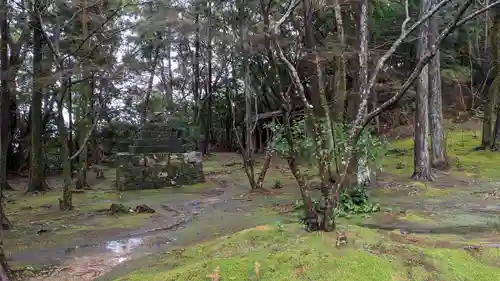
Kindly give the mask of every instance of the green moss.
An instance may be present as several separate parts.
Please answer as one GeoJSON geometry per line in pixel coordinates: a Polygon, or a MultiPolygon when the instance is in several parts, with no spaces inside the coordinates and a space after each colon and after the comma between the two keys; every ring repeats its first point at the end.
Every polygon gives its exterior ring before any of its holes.
{"type": "Polygon", "coordinates": [[[500,268],[496,267],[493,267],[483,263],[469,255],[466,251],[453,249],[425,249],[424,251],[429,260],[436,268],[439,273],[440,279],[445,280],[477,281],[481,281],[500,280],[500,268]]]}
{"type": "Polygon", "coordinates": [[[457,190],[450,188],[437,188],[428,183],[421,182],[417,181],[410,181],[410,183],[409,184],[419,189],[420,191],[419,195],[426,197],[442,197],[451,195],[457,192],[455,191],[457,190]]]}
{"type": "MultiPolygon", "coordinates": [[[[419,281],[430,280],[470,280],[487,281],[500,279],[500,269],[489,261],[498,257],[498,251],[480,252],[484,256],[473,257],[461,248],[461,237],[453,235],[415,235],[407,236],[396,233],[381,233],[375,230],[345,224],[339,221],[338,231],[346,233],[349,243],[336,248],[336,233],[306,233],[298,224],[288,224],[276,226],[264,225],[242,231],[217,239],[186,248],[174,250],[164,254],[157,259],[153,263],[116,280],[211,280],[210,276],[218,269],[222,280],[335,280],[415,280],[419,281]]],[[[419,220],[421,216],[410,216],[419,220]]]]}
{"type": "Polygon", "coordinates": [[[252,277],[256,279],[281,281],[296,280],[318,280],[323,279],[334,280],[371,280],[375,281],[382,280],[394,280],[395,277],[405,281],[404,272],[396,271],[389,261],[360,252],[350,252],[342,256],[335,256],[330,254],[305,256],[290,252],[285,252],[272,255],[250,255],[246,257],[229,258],[198,262],[166,272],[144,273],[130,276],[127,280],[160,280],[171,281],[184,280],[199,281],[211,280],[206,277],[213,273],[215,268],[220,267],[220,274],[224,280],[247,280],[252,277]],[[255,263],[260,264],[256,274],[255,263]]]}
{"type": "MultiPolygon", "coordinates": [[[[225,280],[246,280],[257,277],[263,280],[400,280],[407,280],[405,270],[399,267],[389,257],[377,257],[356,248],[357,243],[352,243],[351,246],[340,249],[335,247],[335,239],[333,235],[322,233],[304,233],[298,225],[287,225],[280,227],[262,226],[240,232],[186,249],[180,253],[169,253],[151,267],[133,273],[119,280],[211,280],[207,276],[213,273],[215,269],[219,266],[221,277],[225,280]],[[258,262],[258,270],[254,269],[258,262]]],[[[352,241],[363,240],[369,241],[375,240],[376,232],[358,227],[348,226],[352,241]]]]}
{"type": "Polygon", "coordinates": [[[215,181],[211,180],[208,180],[202,183],[198,183],[193,185],[185,186],[188,188],[197,189],[210,188],[214,188],[218,185],[217,184],[215,181]]]}
{"type": "MultiPolygon", "coordinates": [[[[474,149],[480,145],[480,133],[473,131],[454,130],[447,132],[447,151],[449,156],[453,171],[459,173],[463,176],[472,176],[479,177],[483,179],[499,179],[498,169],[496,165],[500,160],[500,153],[489,151],[475,151],[474,149]]],[[[401,174],[406,176],[411,175],[413,168],[413,152],[414,142],[412,138],[398,140],[391,143],[391,148],[404,152],[397,155],[390,155],[384,158],[382,162],[382,168],[386,171],[397,174],[401,174]]]]}
{"type": "MultiPolygon", "coordinates": [[[[477,250],[471,250],[470,252],[471,256],[472,256],[478,259],[484,263],[490,265],[494,267],[500,267],[500,250],[499,248],[491,247],[483,247],[477,250]]],[[[476,244],[482,244],[480,243],[473,243],[476,244]]]]}
{"type": "Polygon", "coordinates": [[[172,190],[166,189],[123,192],[122,199],[116,191],[94,190],[87,190],[83,193],[73,195],[74,211],[65,212],[58,210],[58,200],[61,194],[60,190],[55,189],[42,195],[25,195],[21,192],[10,192],[8,197],[16,202],[7,204],[6,209],[7,216],[14,224],[14,228],[5,233],[5,249],[9,253],[52,247],[63,242],[76,241],[91,239],[95,236],[99,236],[109,230],[119,230],[136,229],[148,222],[152,214],[130,214],[115,216],[95,211],[109,208],[112,203],[121,203],[132,208],[141,203],[151,204],[165,200],[165,197],[172,194],[172,190]],[[36,235],[40,229],[48,230],[42,235],[36,235]]]}
{"type": "Polygon", "coordinates": [[[436,221],[423,216],[419,214],[413,213],[408,213],[398,219],[403,220],[404,220],[409,222],[421,224],[436,224],[436,221]]]}
{"type": "Polygon", "coordinates": [[[423,281],[432,280],[433,274],[425,269],[424,266],[414,266],[416,267],[412,267],[407,271],[409,271],[409,275],[411,275],[411,280],[414,281],[423,281]]]}

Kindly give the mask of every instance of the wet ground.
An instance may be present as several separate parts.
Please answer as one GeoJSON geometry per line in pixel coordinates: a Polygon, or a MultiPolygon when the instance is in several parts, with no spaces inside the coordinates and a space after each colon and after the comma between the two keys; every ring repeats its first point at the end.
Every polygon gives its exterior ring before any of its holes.
{"type": "Polygon", "coordinates": [[[148,260],[149,255],[164,252],[171,247],[187,245],[230,233],[261,224],[270,223],[282,218],[278,214],[267,211],[264,207],[277,203],[277,199],[269,199],[265,196],[250,198],[245,195],[249,191],[244,183],[239,184],[229,183],[220,176],[207,176],[208,180],[217,183],[215,188],[204,188],[184,192],[180,190],[169,192],[165,199],[152,203],[145,198],[145,203],[138,199],[135,204],[146,204],[157,211],[139,229],[131,231],[121,231],[102,233],[100,237],[91,239],[91,243],[84,237],[78,237],[44,249],[27,250],[12,254],[9,259],[11,262],[30,265],[30,268],[45,268],[29,280],[93,280],[114,268],[116,272],[123,273],[139,267],[148,260]],[[128,263],[123,268],[115,268],[122,263],[128,263]]]}
{"type": "MultiPolygon", "coordinates": [[[[159,253],[163,253],[176,247],[182,247],[255,226],[283,221],[293,221],[297,218],[273,212],[273,207],[284,207],[292,205],[297,198],[297,189],[290,177],[281,167],[273,166],[268,176],[270,182],[280,178],[285,184],[283,190],[270,194],[248,195],[248,185],[237,164],[223,168],[224,173],[212,173],[208,177],[217,186],[195,190],[180,190],[169,192],[167,196],[151,202],[150,198],[137,198],[134,203],[144,203],[156,210],[155,214],[148,218],[140,228],[133,230],[104,233],[90,242],[84,237],[77,237],[56,245],[39,249],[30,249],[13,253],[10,257],[11,262],[30,265],[34,268],[46,268],[35,276],[27,279],[32,281],[45,280],[109,280],[138,268],[154,263],[159,253]]],[[[495,248],[500,242],[499,237],[500,226],[498,216],[500,212],[499,187],[497,183],[476,182],[453,178],[449,175],[439,175],[438,180],[427,186],[389,175],[381,175],[379,183],[371,190],[382,204],[384,210],[368,218],[354,219],[350,223],[382,231],[397,231],[404,233],[455,235],[466,241],[477,241],[495,248]]]]}

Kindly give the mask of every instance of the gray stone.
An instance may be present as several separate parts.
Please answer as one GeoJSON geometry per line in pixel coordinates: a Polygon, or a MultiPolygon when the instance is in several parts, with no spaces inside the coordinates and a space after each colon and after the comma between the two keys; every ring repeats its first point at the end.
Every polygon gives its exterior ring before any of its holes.
{"type": "Polygon", "coordinates": [[[184,162],[191,164],[203,164],[203,156],[201,152],[195,151],[191,151],[183,154],[184,158],[184,162]]]}
{"type": "Polygon", "coordinates": [[[137,140],[129,148],[129,153],[121,153],[117,154],[117,159],[118,165],[116,177],[116,186],[118,190],[124,190],[151,189],[194,184],[205,181],[203,170],[203,158],[200,152],[193,151],[185,152],[182,145],[180,131],[176,130],[169,122],[163,123],[146,123],[140,128],[137,140]]]}

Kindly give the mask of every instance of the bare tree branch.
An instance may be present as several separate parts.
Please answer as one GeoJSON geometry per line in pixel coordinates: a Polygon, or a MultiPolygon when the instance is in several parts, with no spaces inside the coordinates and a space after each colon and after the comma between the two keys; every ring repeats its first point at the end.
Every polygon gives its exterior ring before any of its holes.
{"type": "Polygon", "coordinates": [[[270,28],[273,34],[278,34],[279,29],[280,27],[292,13],[297,5],[300,3],[300,0],[292,0],[287,9],[287,10],[283,16],[272,26],[270,28]]]}
{"type": "MultiPolygon", "coordinates": [[[[417,64],[410,76],[396,94],[376,109],[368,114],[359,124],[360,125],[354,132],[353,136],[355,140],[359,135],[364,127],[374,118],[404,95],[418,76],[420,72],[435,54],[443,40],[458,27],[462,25],[472,18],[471,15],[478,16],[478,11],[485,12],[485,7],[460,20],[463,15],[472,2],[472,0],[467,0],[460,8],[454,18],[445,29],[441,32],[439,36],[431,47],[431,51],[424,56],[417,64]]],[[[492,4],[487,6],[490,8],[500,4],[500,1],[497,1],[492,4]]]]}
{"type": "Polygon", "coordinates": [[[496,1],[476,11],[465,17],[457,23],[457,26],[460,26],[464,24],[468,21],[474,18],[478,15],[485,12],[494,7],[500,4],[500,1],[496,1]]]}

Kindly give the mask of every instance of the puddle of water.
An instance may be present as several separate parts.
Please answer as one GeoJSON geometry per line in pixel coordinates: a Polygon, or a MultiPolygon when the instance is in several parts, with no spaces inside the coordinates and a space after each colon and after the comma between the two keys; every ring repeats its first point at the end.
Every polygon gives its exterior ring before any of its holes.
{"type": "Polygon", "coordinates": [[[106,242],[106,244],[105,248],[119,255],[123,255],[127,254],[131,252],[136,248],[144,243],[144,240],[141,238],[130,238],[128,239],[113,241],[106,242]]]}

